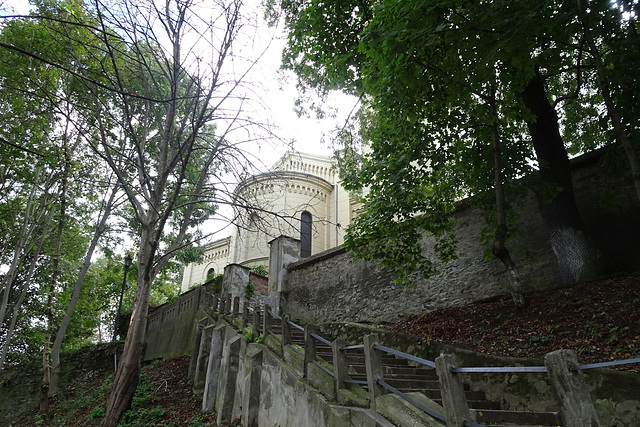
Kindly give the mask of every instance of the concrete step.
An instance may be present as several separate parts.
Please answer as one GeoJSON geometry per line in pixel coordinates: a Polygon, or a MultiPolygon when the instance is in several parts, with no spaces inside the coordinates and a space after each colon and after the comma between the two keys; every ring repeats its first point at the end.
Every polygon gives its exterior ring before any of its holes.
{"type": "MultiPolygon", "coordinates": [[[[382,359],[383,365],[387,366],[404,367],[409,367],[416,368],[412,365],[409,365],[409,361],[407,359],[397,358],[392,355],[382,355],[382,359]]],[[[365,360],[364,356],[348,356],[347,359],[348,364],[352,365],[363,366],[365,365],[365,360]]],[[[426,369],[425,367],[420,369],[426,369]]]]}
{"type": "Polygon", "coordinates": [[[385,377],[385,382],[401,391],[405,392],[412,391],[421,391],[427,389],[439,389],[439,385],[438,381],[426,380],[421,380],[401,378],[389,378],[385,377]]]}
{"type": "MultiPolygon", "coordinates": [[[[470,409],[483,410],[501,410],[501,406],[499,402],[486,400],[468,400],[467,403],[470,409]]],[[[432,399],[432,400],[442,406],[442,401],[440,398],[432,399]]]]}
{"type": "MultiPolygon", "coordinates": [[[[439,382],[437,378],[433,378],[422,376],[407,375],[403,374],[388,373],[384,373],[384,377],[385,381],[389,382],[393,380],[403,380],[409,382],[414,382],[420,386],[416,389],[430,388],[439,389],[439,382]]],[[[349,373],[350,377],[353,379],[366,379],[366,373],[349,373]]]]}
{"type": "Polygon", "coordinates": [[[494,425],[498,424],[501,425],[536,426],[557,426],[561,425],[561,420],[557,412],[525,412],[501,410],[481,409],[472,409],[471,411],[474,413],[476,422],[481,424],[494,425]]]}
{"type": "MultiPolygon", "coordinates": [[[[482,391],[477,391],[465,390],[465,394],[468,401],[486,401],[486,394],[482,391]]],[[[420,391],[431,399],[434,400],[441,400],[441,393],[439,388],[435,389],[424,389],[420,391]]]]}
{"type": "MultiPolygon", "coordinates": [[[[394,376],[403,376],[407,378],[438,380],[437,374],[433,371],[418,369],[409,367],[405,367],[383,366],[383,372],[386,377],[387,375],[394,376]]],[[[362,365],[350,365],[350,372],[359,375],[366,375],[366,367],[362,365]]]]}

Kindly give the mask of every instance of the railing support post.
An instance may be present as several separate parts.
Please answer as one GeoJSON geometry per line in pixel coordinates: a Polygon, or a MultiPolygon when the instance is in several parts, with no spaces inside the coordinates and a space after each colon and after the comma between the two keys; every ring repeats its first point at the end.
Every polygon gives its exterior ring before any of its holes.
{"type": "Polygon", "coordinates": [[[546,354],[544,358],[544,362],[547,369],[552,388],[560,406],[560,412],[565,426],[570,427],[574,427],[587,426],[591,427],[600,426],[599,420],[595,411],[583,373],[580,371],[572,371],[572,368],[578,365],[576,354],[571,350],[564,349],[551,352],[546,354]]]}
{"type": "Polygon", "coordinates": [[[240,298],[241,297],[237,296],[233,298],[232,314],[233,317],[237,316],[239,314],[239,310],[240,298]]]}
{"type": "Polygon", "coordinates": [[[260,316],[259,307],[256,303],[253,308],[253,314],[252,327],[254,335],[254,336],[258,336],[260,333],[260,316]]]}
{"type": "Polygon", "coordinates": [[[312,325],[306,325],[304,331],[304,378],[308,378],[308,365],[313,362],[316,358],[316,348],[315,339],[310,335],[316,332],[316,328],[312,325]]]}
{"type": "Polygon", "coordinates": [[[263,325],[262,329],[265,337],[267,336],[269,330],[271,330],[272,318],[271,312],[272,308],[270,305],[266,304],[264,306],[263,321],[263,325]]]}
{"type": "Polygon", "coordinates": [[[460,375],[451,371],[459,366],[455,356],[448,354],[444,354],[435,359],[436,369],[439,380],[443,406],[445,412],[447,427],[457,427],[463,425],[463,421],[471,419],[462,379],[460,375]]]}
{"type": "Polygon", "coordinates": [[[386,390],[378,384],[378,380],[383,380],[383,368],[381,351],[374,348],[374,345],[379,345],[379,339],[377,334],[369,334],[364,337],[364,345],[365,361],[368,387],[370,396],[370,408],[375,411],[376,407],[376,398],[379,396],[384,394],[386,390]]]}
{"type": "Polygon", "coordinates": [[[289,324],[290,320],[290,314],[283,314],[281,317],[282,344],[282,353],[284,358],[285,351],[285,347],[291,344],[292,340],[291,325],[289,324]]]}
{"type": "Polygon", "coordinates": [[[249,325],[250,309],[248,303],[248,301],[246,301],[243,306],[242,326],[243,329],[247,327],[249,325]]]}
{"type": "Polygon", "coordinates": [[[282,316],[282,322],[283,344],[291,344],[292,342],[292,333],[291,326],[290,321],[291,323],[291,318],[289,314],[286,314],[282,316]]]}
{"type": "Polygon", "coordinates": [[[345,343],[342,339],[337,339],[332,342],[332,351],[334,371],[335,387],[335,394],[339,399],[339,390],[345,387],[345,381],[348,375],[348,367],[346,351],[339,350],[347,345],[345,343]]]}

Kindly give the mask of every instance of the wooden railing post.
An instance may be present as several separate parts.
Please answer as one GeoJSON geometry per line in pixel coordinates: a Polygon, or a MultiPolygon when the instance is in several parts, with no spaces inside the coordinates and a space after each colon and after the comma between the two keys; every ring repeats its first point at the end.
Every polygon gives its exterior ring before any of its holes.
{"type": "Polygon", "coordinates": [[[469,416],[470,414],[462,379],[459,374],[452,372],[453,369],[458,367],[458,363],[454,355],[448,354],[443,354],[435,360],[436,366],[436,370],[439,380],[442,399],[442,404],[445,411],[446,421],[448,427],[457,427],[463,425],[464,420],[470,420],[469,416]]]}
{"type": "Polygon", "coordinates": [[[592,402],[587,384],[581,371],[571,370],[578,365],[576,354],[572,350],[563,349],[554,351],[546,354],[544,358],[545,365],[551,385],[560,407],[560,413],[565,426],[570,427],[590,426],[591,427],[599,426],[600,423],[592,402]]]}
{"type": "Polygon", "coordinates": [[[365,361],[368,387],[370,395],[370,405],[372,410],[375,410],[376,404],[376,398],[381,395],[385,394],[386,390],[378,384],[378,380],[383,380],[383,368],[381,351],[374,348],[374,346],[379,344],[379,339],[377,334],[369,334],[364,337],[364,345],[365,361]]]}
{"type": "Polygon", "coordinates": [[[304,345],[305,343],[304,352],[304,377],[308,379],[308,365],[316,360],[316,348],[315,339],[310,335],[316,332],[315,326],[311,325],[306,325],[304,331],[304,345]]]}
{"type": "Polygon", "coordinates": [[[335,394],[339,399],[339,390],[345,388],[345,381],[348,376],[348,367],[346,351],[339,350],[346,345],[344,341],[340,339],[337,339],[332,342],[332,351],[334,371],[335,389],[335,394]]]}

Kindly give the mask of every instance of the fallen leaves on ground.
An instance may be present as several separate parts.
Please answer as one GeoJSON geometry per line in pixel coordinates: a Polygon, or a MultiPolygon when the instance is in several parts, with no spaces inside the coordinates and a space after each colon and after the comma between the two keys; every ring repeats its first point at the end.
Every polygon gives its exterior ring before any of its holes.
{"type": "MultiPolygon", "coordinates": [[[[510,298],[457,307],[452,307],[412,316],[389,327],[389,330],[418,336],[424,339],[435,340],[479,352],[512,357],[542,357],[545,353],[562,348],[575,350],[580,364],[586,364],[640,357],[640,276],[626,275],[581,284],[568,288],[542,293],[534,293],[527,296],[528,306],[520,310],[515,308],[510,298]]],[[[618,369],[640,372],[640,364],[622,365],[618,369]]]]}

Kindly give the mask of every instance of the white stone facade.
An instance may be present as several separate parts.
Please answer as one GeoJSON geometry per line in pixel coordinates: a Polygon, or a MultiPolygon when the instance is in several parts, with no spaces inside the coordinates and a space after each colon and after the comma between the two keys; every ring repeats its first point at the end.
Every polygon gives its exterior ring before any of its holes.
{"type": "Polygon", "coordinates": [[[340,184],[334,161],[331,157],[288,152],[267,172],[252,176],[239,184],[234,192],[236,205],[246,207],[237,209],[238,220],[231,236],[206,246],[203,262],[196,264],[190,264],[185,268],[182,286],[183,290],[204,282],[210,269],[220,274],[227,264],[234,263],[248,266],[269,265],[269,241],[282,234],[302,240],[302,250],[312,255],[343,244],[346,227],[356,215],[361,206],[340,184]],[[311,225],[308,230],[303,224],[309,220],[311,225]]]}

